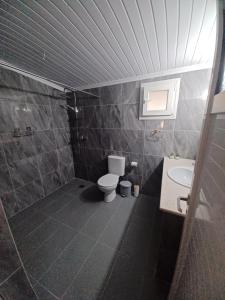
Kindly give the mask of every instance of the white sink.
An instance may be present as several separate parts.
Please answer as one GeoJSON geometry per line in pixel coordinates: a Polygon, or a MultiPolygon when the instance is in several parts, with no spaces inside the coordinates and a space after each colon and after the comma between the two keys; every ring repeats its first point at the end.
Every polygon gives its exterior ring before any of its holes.
{"type": "Polygon", "coordinates": [[[191,187],[193,175],[194,167],[186,167],[180,166],[178,167],[173,167],[168,170],[168,176],[174,181],[179,184],[189,188],[191,187]]]}

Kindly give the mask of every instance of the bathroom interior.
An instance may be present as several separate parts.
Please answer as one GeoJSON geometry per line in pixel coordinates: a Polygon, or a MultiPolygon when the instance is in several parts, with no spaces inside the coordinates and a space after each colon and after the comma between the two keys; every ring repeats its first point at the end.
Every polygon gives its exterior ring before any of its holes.
{"type": "Polygon", "coordinates": [[[164,299],[177,300],[223,300],[225,293],[225,247],[224,243],[225,213],[225,101],[224,65],[225,43],[223,1],[208,0],[28,0],[0,0],[0,300],[160,300],[164,299]]]}

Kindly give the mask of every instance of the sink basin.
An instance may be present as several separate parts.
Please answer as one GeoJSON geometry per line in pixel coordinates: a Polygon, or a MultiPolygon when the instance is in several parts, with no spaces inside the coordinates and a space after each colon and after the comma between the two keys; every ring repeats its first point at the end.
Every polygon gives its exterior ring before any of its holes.
{"type": "Polygon", "coordinates": [[[192,167],[186,167],[180,166],[178,167],[173,167],[168,170],[168,175],[171,179],[177,183],[186,187],[190,188],[191,186],[193,175],[194,168],[192,167]]]}

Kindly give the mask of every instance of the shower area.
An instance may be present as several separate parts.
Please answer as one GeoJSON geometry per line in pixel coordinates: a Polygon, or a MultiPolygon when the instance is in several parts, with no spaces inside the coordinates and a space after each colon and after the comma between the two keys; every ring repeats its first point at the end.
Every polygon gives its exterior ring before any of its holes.
{"type": "MultiPolygon", "coordinates": [[[[47,300],[66,299],[146,299],[150,296],[165,299],[169,289],[169,283],[156,277],[157,259],[160,240],[159,235],[161,222],[158,209],[158,197],[142,195],[138,198],[123,198],[118,195],[111,204],[104,203],[102,193],[96,188],[96,178],[107,171],[107,151],[100,163],[100,167],[95,173],[79,168],[78,158],[85,149],[84,144],[92,141],[91,136],[82,131],[80,127],[84,119],[85,107],[80,104],[85,100],[95,102],[100,100],[95,90],[87,93],[62,92],[9,70],[1,69],[0,119],[1,123],[1,166],[0,170],[1,206],[1,241],[5,241],[1,253],[2,262],[0,292],[1,299],[15,299],[19,300],[34,299],[47,300]]],[[[90,163],[92,158],[83,163],[90,163]]],[[[137,180],[138,174],[133,174],[137,180]]]]}

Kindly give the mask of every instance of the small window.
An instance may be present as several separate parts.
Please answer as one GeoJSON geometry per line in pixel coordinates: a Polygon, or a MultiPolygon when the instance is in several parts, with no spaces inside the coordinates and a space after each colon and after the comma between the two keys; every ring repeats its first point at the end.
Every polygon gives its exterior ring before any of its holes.
{"type": "Polygon", "coordinates": [[[174,79],[166,80],[154,82],[142,83],[141,85],[140,102],[139,115],[139,119],[175,119],[176,117],[177,106],[179,97],[180,78],[176,78],[174,79]]]}

